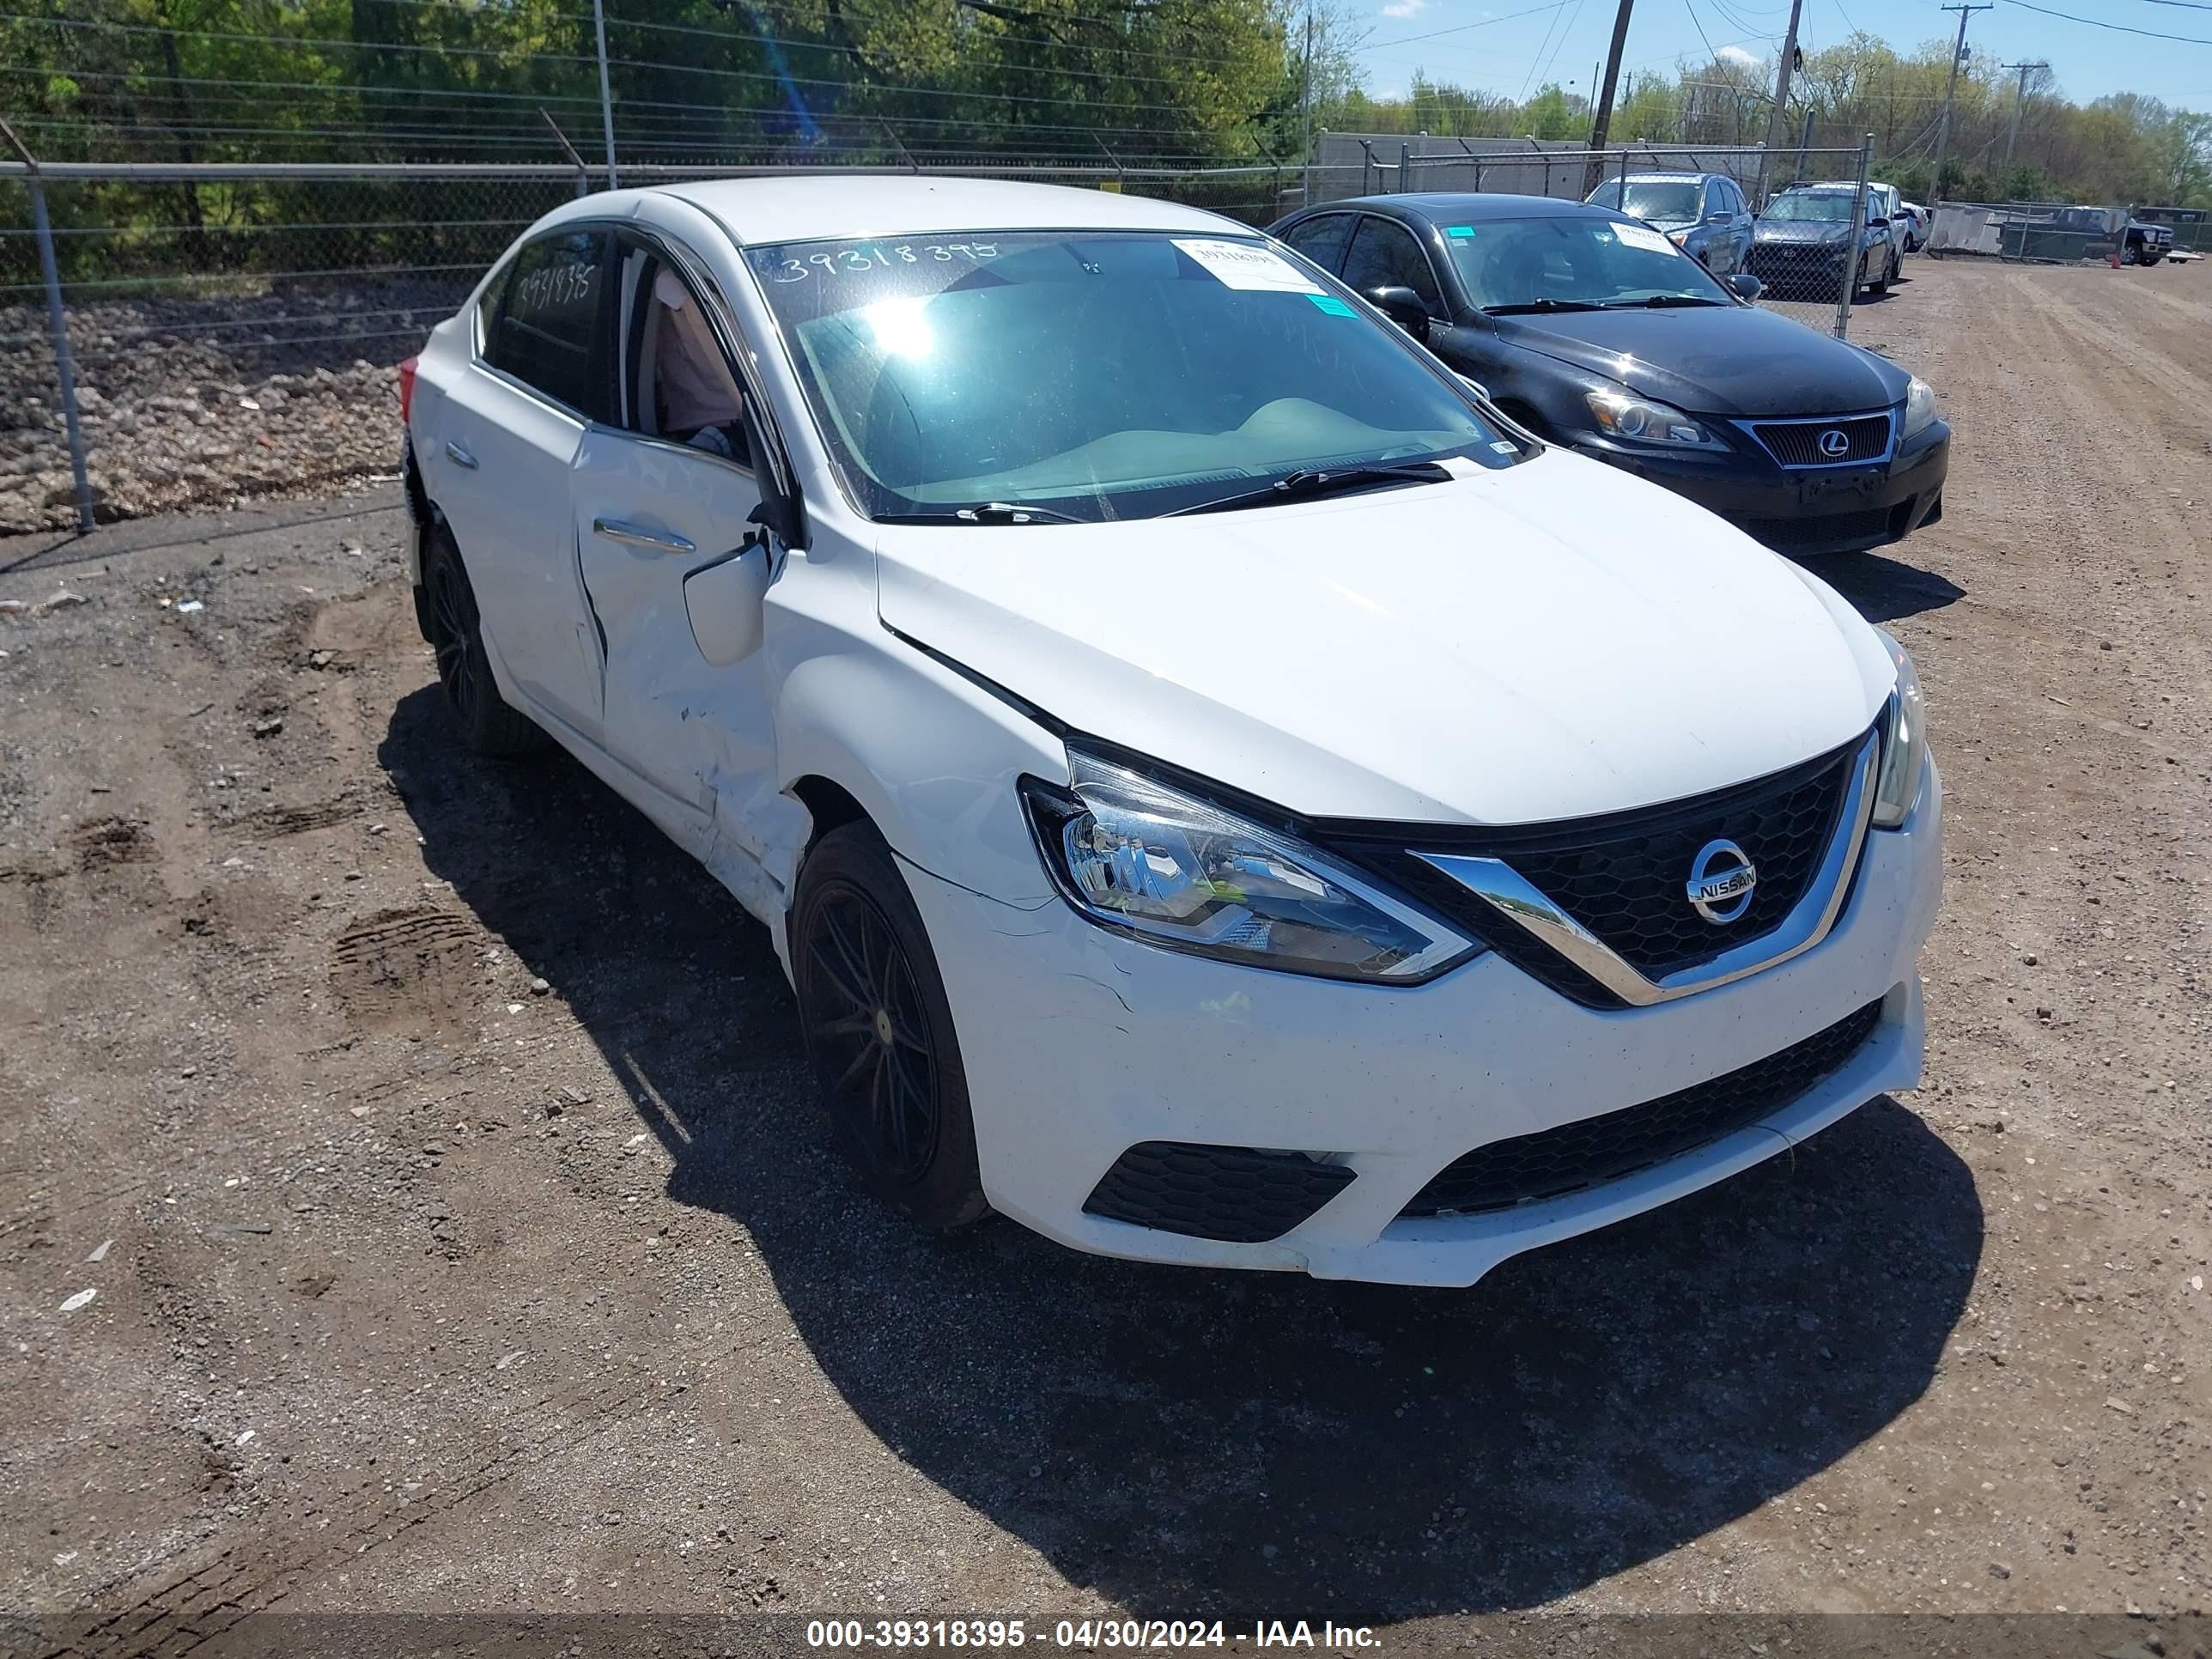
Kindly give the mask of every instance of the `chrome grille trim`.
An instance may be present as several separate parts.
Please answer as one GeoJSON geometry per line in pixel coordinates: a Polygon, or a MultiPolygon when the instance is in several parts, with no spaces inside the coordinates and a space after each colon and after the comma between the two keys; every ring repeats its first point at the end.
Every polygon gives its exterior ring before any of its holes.
{"type": "Polygon", "coordinates": [[[1869,832],[1881,743],[1879,729],[1867,736],[1852,762],[1850,781],[1835,832],[1816,874],[1796,907],[1774,928],[1703,963],[1655,980],[1643,974],[1499,858],[1419,852],[1417,855],[1486,902],[1494,911],[1633,1007],[1654,1006],[1729,983],[1774,966],[1810,950],[1827,936],[1837,921],[1869,832]]]}

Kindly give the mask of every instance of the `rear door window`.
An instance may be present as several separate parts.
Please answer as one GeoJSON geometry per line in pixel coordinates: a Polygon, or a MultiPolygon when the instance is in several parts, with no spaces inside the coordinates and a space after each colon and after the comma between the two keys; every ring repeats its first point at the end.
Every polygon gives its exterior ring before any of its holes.
{"type": "Polygon", "coordinates": [[[486,355],[492,366],[588,419],[605,419],[606,399],[602,353],[598,349],[606,288],[605,269],[611,235],[605,230],[576,230],[548,235],[526,246],[516,257],[486,355]]]}
{"type": "Polygon", "coordinates": [[[1283,239],[1288,245],[1331,274],[1338,273],[1356,221],[1350,214],[1331,214],[1304,221],[1291,228],[1283,239]]]}

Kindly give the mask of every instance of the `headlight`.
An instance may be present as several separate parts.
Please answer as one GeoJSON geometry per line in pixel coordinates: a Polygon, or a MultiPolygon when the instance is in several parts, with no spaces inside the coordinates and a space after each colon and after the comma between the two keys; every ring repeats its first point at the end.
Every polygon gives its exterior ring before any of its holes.
{"type": "Polygon", "coordinates": [[[1886,629],[1875,629],[1895,664],[1897,683],[1882,715],[1882,744],[1872,821],[1876,828],[1893,829],[1901,826],[1917,804],[1927,762],[1924,699],[1912,660],[1903,647],[1886,629]]]}
{"type": "Polygon", "coordinates": [[[1668,238],[1679,247],[1684,246],[1692,233],[1690,229],[1686,228],[1667,233],[1668,238]]]}
{"type": "Polygon", "coordinates": [[[1624,390],[1604,390],[1588,392],[1585,398],[1599,430],[1607,436],[1639,444],[1674,447],[1721,449],[1726,447],[1692,417],[1670,405],[1636,397],[1624,390]]]}
{"type": "Polygon", "coordinates": [[[1911,378],[1906,396],[1902,437],[1909,438],[1931,423],[1938,417],[1936,397],[1932,386],[1917,375],[1911,378]]]}
{"type": "Polygon", "coordinates": [[[1377,889],[1311,847],[1118,766],[1077,751],[1072,788],[1024,777],[1021,793],[1044,863],[1063,896],[1087,919],[1163,946],[1255,966],[1303,974],[1399,984],[1425,981],[1477,953],[1480,945],[1377,889]]]}

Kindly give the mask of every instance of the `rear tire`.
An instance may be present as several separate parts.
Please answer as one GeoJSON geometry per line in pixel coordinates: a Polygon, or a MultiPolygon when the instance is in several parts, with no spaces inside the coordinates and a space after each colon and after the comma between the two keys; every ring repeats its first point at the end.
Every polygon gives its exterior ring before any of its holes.
{"type": "Polygon", "coordinates": [[[837,1148],[875,1198],[926,1231],[943,1235],[972,1225],[990,1212],[981,1186],[964,1071],[949,1004],[920,913],[894,855],[873,825],[863,820],[837,826],[814,844],[802,866],[789,921],[788,945],[805,1038],[837,1148]]]}
{"type": "Polygon", "coordinates": [[[427,630],[436,659],[441,690],[463,742],[474,752],[489,757],[512,757],[540,750],[548,741],[534,724],[503,702],[483,644],[480,614],[459,551],[446,526],[434,526],[424,538],[423,581],[427,630]]]}

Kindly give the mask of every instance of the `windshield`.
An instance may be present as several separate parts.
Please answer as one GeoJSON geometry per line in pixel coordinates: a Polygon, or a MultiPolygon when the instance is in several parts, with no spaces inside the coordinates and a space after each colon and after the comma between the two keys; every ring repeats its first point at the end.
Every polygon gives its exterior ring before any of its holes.
{"type": "Polygon", "coordinates": [[[1699,264],[1650,227],[1597,217],[1547,216],[1447,228],[1446,242],[1473,303],[1484,309],[1565,306],[1633,306],[1671,300],[1695,303],[1732,304],[1728,295],[1699,264]]]}
{"type": "Polygon", "coordinates": [[[1693,178],[1686,179],[1629,180],[1626,186],[1626,206],[1621,206],[1622,185],[1618,179],[1606,184],[1587,199],[1590,204],[1613,208],[1645,221],[1674,222],[1693,220],[1699,216],[1700,181],[1693,178]]]}
{"type": "Polygon", "coordinates": [[[1850,194],[1833,191],[1788,191],[1771,198],[1761,217],[1772,221],[1848,223],[1853,219],[1850,194]]]}
{"type": "Polygon", "coordinates": [[[1206,502],[1292,474],[1461,456],[1486,467],[1512,465],[1522,447],[1486,421],[1470,397],[1387,324],[1259,240],[1067,231],[957,234],[887,241],[823,241],[750,248],[746,256],[790,344],[815,418],[857,502],[871,518],[937,517],[989,504],[1036,505],[1085,520],[1151,516],[1206,502]]]}

